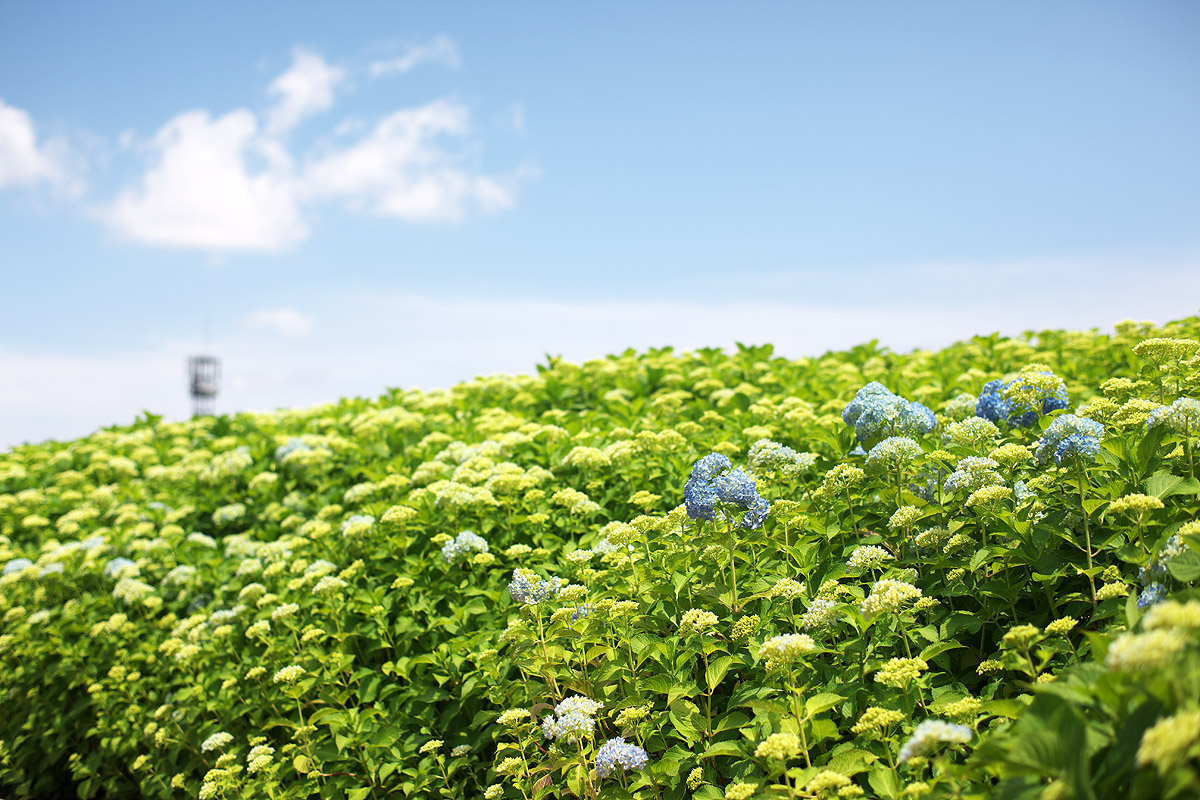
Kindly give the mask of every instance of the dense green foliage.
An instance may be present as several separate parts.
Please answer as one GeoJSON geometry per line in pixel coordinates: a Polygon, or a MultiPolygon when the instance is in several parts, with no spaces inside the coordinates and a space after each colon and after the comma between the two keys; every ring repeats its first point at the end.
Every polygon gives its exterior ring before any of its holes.
{"type": "Polygon", "coordinates": [[[1196,797],[1200,787],[1200,602],[1190,583],[1200,576],[1196,428],[1145,423],[1154,408],[1200,394],[1199,319],[1166,325],[1122,323],[1114,336],[1047,331],[1015,339],[982,336],[937,352],[888,353],[873,344],[798,362],[772,357],[771,347],[627,354],[576,365],[552,358],[535,376],[482,378],[441,392],[401,391],[309,409],[168,423],[153,417],[77,441],[24,446],[0,455],[0,658],[0,786],[8,797],[577,797],[1196,797]],[[870,380],[938,412],[935,430],[909,434],[920,447],[864,453],[841,412],[870,380]],[[760,528],[738,527],[742,509],[718,504],[713,521],[692,520],[680,503],[694,462],[715,451],[752,474],[771,511],[760,528]],[[989,380],[1020,377],[1005,397],[1020,406],[1022,388],[1063,379],[1070,406],[1047,413],[1033,400],[1029,427],[964,423],[989,380]],[[1105,425],[1098,452],[1035,459],[1036,443],[1072,411],[1105,425]],[[546,737],[556,704],[577,695],[602,703],[571,736],[546,737]],[[596,770],[596,751],[619,735],[648,761],[596,770]],[[945,482],[966,457],[992,457],[971,478],[945,482]],[[758,444],[770,438],[801,455],[758,444]]]}

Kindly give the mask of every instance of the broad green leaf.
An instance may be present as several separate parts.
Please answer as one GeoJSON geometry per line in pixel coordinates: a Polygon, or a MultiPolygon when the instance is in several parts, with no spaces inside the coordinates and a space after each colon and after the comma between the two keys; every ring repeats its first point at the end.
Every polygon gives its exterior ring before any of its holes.
{"type": "Polygon", "coordinates": [[[724,741],[714,743],[708,746],[701,755],[700,758],[706,758],[712,756],[742,756],[746,755],[744,744],[736,741],[724,741]]]}
{"type": "Polygon", "coordinates": [[[706,682],[709,689],[714,690],[721,682],[733,662],[732,656],[721,656],[710,661],[706,673],[706,682]]]}
{"type": "Polygon", "coordinates": [[[846,700],[846,697],[831,693],[821,693],[807,698],[805,702],[805,711],[808,716],[814,716],[824,711],[834,707],[846,700]]]}
{"type": "Polygon", "coordinates": [[[1175,579],[1185,583],[1190,583],[1200,578],[1200,554],[1189,549],[1168,560],[1166,565],[1168,570],[1175,579]]]}

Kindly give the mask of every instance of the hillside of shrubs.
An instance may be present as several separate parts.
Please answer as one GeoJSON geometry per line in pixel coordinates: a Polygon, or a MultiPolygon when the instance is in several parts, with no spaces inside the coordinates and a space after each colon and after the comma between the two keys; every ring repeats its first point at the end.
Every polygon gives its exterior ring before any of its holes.
{"type": "Polygon", "coordinates": [[[1118,322],[1114,333],[1034,331],[1017,338],[979,337],[933,352],[892,353],[874,343],[814,358],[780,359],[769,346],[620,354],[579,365],[551,357],[531,375],[485,377],[440,391],[402,390],[305,409],[168,422],[153,415],[76,441],[22,446],[0,454],[0,795],[13,798],[656,798],[1192,798],[1200,796],[1200,455],[1200,317],[1165,324],[1118,322]]]}

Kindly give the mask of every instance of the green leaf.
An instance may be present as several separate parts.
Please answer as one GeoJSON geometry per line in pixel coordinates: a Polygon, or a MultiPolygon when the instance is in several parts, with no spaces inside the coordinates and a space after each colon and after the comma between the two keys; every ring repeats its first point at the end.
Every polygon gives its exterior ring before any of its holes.
{"type": "Polygon", "coordinates": [[[689,745],[693,745],[699,741],[702,735],[701,725],[703,725],[703,720],[696,705],[684,700],[677,700],[670,704],[669,717],[672,725],[679,734],[689,745]]]}
{"type": "Polygon", "coordinates": [[[348,800],[362,800],[368,796],[371,792],[371,787],[361,787],[349,791],[346,796],[348,800]]]}
{"type": "Polygon", "coordinates": [[[1146,480],[1143,485],[1146,494],[1154,496],[1161,499],[1169,496],[1174,493],[1174,488],[1184,481],[1184,478],[1177,476],[1166,471],[1159,471],[1146,480]]]}
{"type": "Polygon", "coordinates": [[[302,754],[300,755],[296,755],[293,760],[293,767],[298,774],[305,775],[311,771],[312,763],[308,756],[302,754]]]}
{"type": "Polygon", "coordinates": [[[721,682],[733,662],[732,656],[723,656],[711,660],[706,671],[706,682],[710,691],[715,689],[721,682]]]}
{"type": "Polygon", "coordinates": [[[1190,583],[1200,578],[1200,555],[1191,550],[1179,554],[1167,561],[1167,569],[1175,579],[1185,583],[1190,583]]]}
{"type": "Polygon", "coordinates": [[[868,751],[853,747],[835,751],[825,768],[849,777],[866,770],[879,759],[876,755],[868,751]]]}
{"type": "Polygon", "coordinates": [[[807,715],[813,716],[838,705],[846,699],[846,697],[831,693],[821,693],[808,698],[805,703],[805,708],[807,715]]]}
{"type": "Polygon", "coordinates": [[[875,793],[885,800],[890,800],[898,796],[901,787],[898,780],[891,770],[887,770],[877,769],[868,774],[868,782],[875,793]]]}
{"type": "Polygon", "coordinates": [[[714,743],[708,746],[700,756],[701,759],[713,756],[741,756],[746,755],[742,745],[736,741],[723,741],[714,743]]]}
{"type": "Polygon", "coordinates": [[[656,674],[639,682],[639,685],[643,690],[658,694],[666,694],[675,686],[675,682],[669,675],[661,674],[656,674]]]}
{"type": "Polygon", "coordinates": [[[714,732],[741,728],[753,722],[748,715],[738,711],[731,711],[716,721],[713,726],[714,732]]]}
{"type": "Polygon", "coordinates": [[[741,704],[742,707],[748,707],[757,710],[783,715],[790,714],[791,710],[784,705],[776,701],[758,698],[754,698],[741,704]]]}
{"type": "Polygon", "coordinates": [[[699,688],[695,683],[688,682],[686,683],[677,683],[671,686],[668,696],[668,704],[674,703],[678,699],[692,697],[700,694],[699,688]]]}
{"type": "Polygon", "coordinates": [[[921,651],[920,656],[921,659],[928,661],[944,652],[965,646],[956,641],[942,641],[930,645],[921,651]]]}

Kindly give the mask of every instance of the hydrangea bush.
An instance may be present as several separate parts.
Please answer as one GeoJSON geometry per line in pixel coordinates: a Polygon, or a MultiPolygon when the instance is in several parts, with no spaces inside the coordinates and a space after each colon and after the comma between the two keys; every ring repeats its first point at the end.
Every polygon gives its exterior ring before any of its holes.
{"type": "Polygon", "coordinates": [[[393,390],[377,400],[351,399],[309,409],[168,423],[153,416],[76,441],[25,446],[0,454],[0,678],[0,793],[13,798],[615,798],[1191,798],[1200,793],[1200,498],[1193,457],[1200,432],[1200,318],[1167,324],[1119,323],[1113,335],[1043,331],[1013,339],[981,336],[936,352],[891,353],[871,345],[789,362],[765,347],[627,353],[578,365],[551,357],[533,376],[483,378],[442,391],[393,390]]]}

